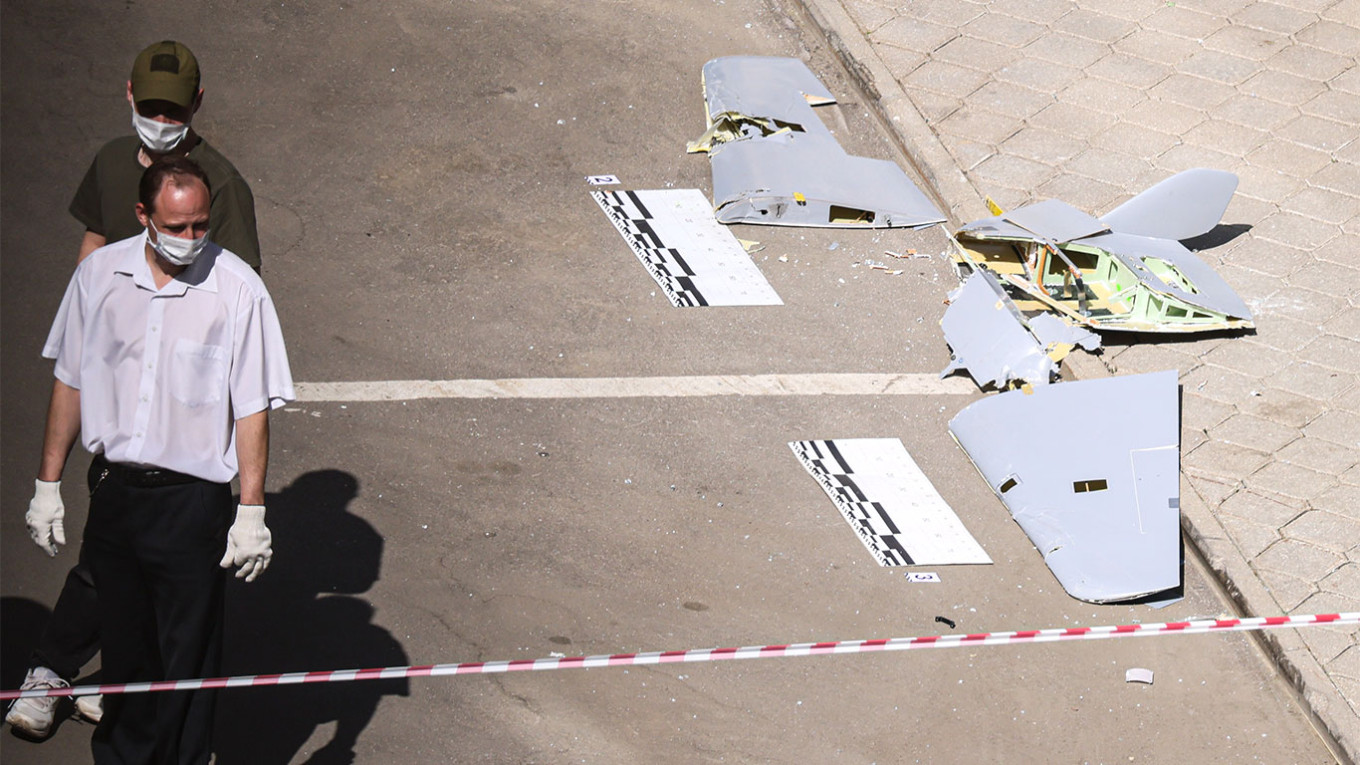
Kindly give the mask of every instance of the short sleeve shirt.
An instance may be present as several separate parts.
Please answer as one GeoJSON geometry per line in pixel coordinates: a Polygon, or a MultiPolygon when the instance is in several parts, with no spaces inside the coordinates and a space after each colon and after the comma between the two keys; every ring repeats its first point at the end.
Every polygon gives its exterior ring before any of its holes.
{"type": "Polygon", "coordinates": [[[67,289],[43,351],[44,357],[56,359],[55,377],[81,392],[82,444],[91,452],[116,462],[171,469],[216,482],[228,482],[238,473],[234,421],[279,406],[295,397],[282,334],[274,304],[259,276],[235,255],[211,244],[191,265],[159,291],[145,256],[146,232],[96,250],[77,267],[67,289]]]}
{"type": "MultiPolygon", "coordinates": [[[[85,175],[69,207],[69,212],[89,230],[105,237],[106,243],[112,243],[140,234],[143,228],[135,214],[140,180],[145,169],[137,159],[140,142],[137,136],[125,136],[112,140],[100,149],[85,175]]],[[[238,256],[253,268],[258,269],[261,261],[252,191],[244,179],[230,162],[201,138],[187,156],[200,165],[208,176],[211,195],[210,212],[210,239],[238,256]]]]}

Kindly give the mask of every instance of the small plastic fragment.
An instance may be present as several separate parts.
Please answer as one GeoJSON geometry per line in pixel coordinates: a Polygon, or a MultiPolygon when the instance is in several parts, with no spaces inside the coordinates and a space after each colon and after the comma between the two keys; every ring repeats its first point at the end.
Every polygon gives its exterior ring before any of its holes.
{"type": "Polygon", "coordinates": [[[934,620],[935,622],[940,623],[947,625],[950,629],[954,629],[956,626],[956,622],[946,617],[942,616],[936,616],[934,620]]]}
{"type": "Polygon", "coordinates": [[[1153,684],[1154,674],[1152,670],[1144,668],[1131,668],[1126,671],[1126,683],[1136,683],[1153,684]]]}

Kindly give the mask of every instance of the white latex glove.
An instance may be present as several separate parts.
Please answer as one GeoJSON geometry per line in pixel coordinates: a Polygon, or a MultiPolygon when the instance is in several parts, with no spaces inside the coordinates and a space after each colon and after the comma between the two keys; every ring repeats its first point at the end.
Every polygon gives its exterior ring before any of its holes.
{"type": "Polygon", "coordinates": [[[235,521],[228,532],[226,551],[219,564],[223,569],[235,565],[240,567],[235,577],[250,582],[267,569],[272,553],[272,535],[265,523],[266,506],[238,504],[235,521]]]}
{"type": "Polygon", "coordinates": [[[64,516],[64,506],[60,493],[60,481],[50,482],[35,479],[35,493],[25,517],[32,540],[51,556],[55,556],[58,550],[57,545],[66,545],[63,522],[64,516]]]}

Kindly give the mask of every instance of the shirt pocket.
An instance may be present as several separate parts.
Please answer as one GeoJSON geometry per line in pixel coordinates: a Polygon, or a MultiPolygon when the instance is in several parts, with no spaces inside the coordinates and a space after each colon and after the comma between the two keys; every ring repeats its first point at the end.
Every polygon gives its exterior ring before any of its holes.
{"type": "Polygon", "coordinates": [[[197,343],[186,339],[180,339],[175,342],[169,377],[169,392],[175,400],[191,408],[214,404],[222,400],[228,371],[229,353],[225,347],[197,343]]]}

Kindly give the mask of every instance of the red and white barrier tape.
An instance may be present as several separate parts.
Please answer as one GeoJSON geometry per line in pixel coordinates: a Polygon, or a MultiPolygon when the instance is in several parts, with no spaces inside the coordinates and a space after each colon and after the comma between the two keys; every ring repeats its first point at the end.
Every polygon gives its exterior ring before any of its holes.
{"type": "Polygon", "coordinates": [[[785,657],[990,645],[1102,639],[1124,637],[1245,631],[1313,626],[1360,624],[1360,612],[1231,619],[1209,619],[1180,622],[1044,629],[956,635],[808,643],[552,658],[272,674],[43,689],[0,691],[0,700],[50,696],[72,696],[268,686],[493,673],[785,657]]]}

